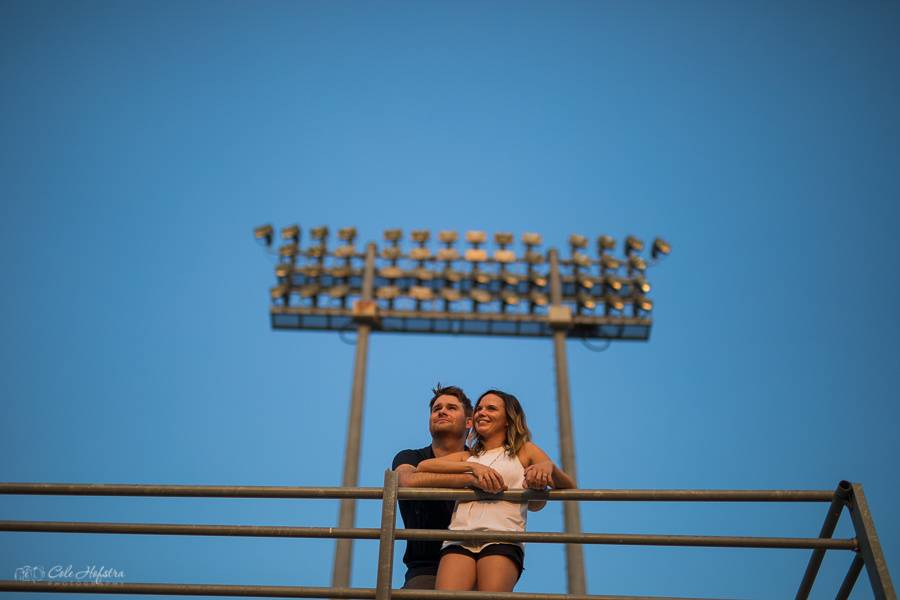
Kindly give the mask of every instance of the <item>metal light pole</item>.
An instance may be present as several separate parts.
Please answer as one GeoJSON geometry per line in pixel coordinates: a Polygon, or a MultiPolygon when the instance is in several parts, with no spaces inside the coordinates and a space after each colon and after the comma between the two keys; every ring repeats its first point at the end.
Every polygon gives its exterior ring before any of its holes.
{"type": "MultiPolygon", "coordinates": [[[[372,326],[368,320],[363,319],[358,321],[354,363],[354,369],[344,462],[342,483],[343,487],[357,487],[362,431],[362,423],[368,344],[372,326]]],[[[352,539],[338,539],[335,550],[332,587],[340,588],[349,587],[352,562],[352,539]]],[[[374,243],[367,244],[362,288],[360,298],[364,302],[371,302],[373,290],[375,255],[376,248],[374,243]]],[[[355,499],[341,499],[338,522],[338,528],[354,528],[355,512],[355,499]]]]}
{"type": "MultiPolygon", "coordinates": [[[[572,321],[570,309],[562,304],[562,288],[560,279],[558,254],[556,249],[550,249],[549,254],[550,270],[551,302],[549,312],[550,323],[553,330],[554,358],[561,460],[563,470],[577,481],[574,446],[574,434],[572,421],[567,359],[565,343],[567,331],[571,326],[572,321]]],[[[564,547],[566,552],[567,586],[568,594],[586,594],[586,585],[584,567],[583,550],[581,544],[568,544],[564,547]]],[[[580,506],[575,502],[564,502],[563,506],[564,512],[564,527],[566,533],[581,533],[580,506]]]]}

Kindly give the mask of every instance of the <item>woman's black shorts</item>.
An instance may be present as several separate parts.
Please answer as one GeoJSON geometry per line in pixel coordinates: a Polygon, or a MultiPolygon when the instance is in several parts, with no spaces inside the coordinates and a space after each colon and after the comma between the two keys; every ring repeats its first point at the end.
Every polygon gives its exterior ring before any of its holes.
{"type": "Polygon", "coordinates": [[[504,556],[511,560],[516,567],[520,578],[524,567],[524,551],[522,547],[514,544],[498,543],[486,545],[478,552],[473,552],[462,546],[457,544],[450,545],[441,549],[441,556],[452,553],[465,555],[477,560],[482,557],[494,555],[504,556]]]}

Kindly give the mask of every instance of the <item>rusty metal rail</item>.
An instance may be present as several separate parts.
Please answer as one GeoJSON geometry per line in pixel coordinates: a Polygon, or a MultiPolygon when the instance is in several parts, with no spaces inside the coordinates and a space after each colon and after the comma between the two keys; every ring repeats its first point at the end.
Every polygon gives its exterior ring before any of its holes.
{"type": "MultiPolygon", "coordinates": [[[[483,493],[475,490],[425,488],[397,488],[398,500],[474,500],[487,498],[514,501],[540,500],[584,501],[710,502],[832,502],[835,494],[829,491],[811,490],[671,490],[571,489],[542,492],[532,490],[508,491],[496,495],[483,493]]],[[[383,499],[383,489],[374,487],[300,487],[278,486],[197,486],[175,485],[108,484],[39,483],[0,483],[0,494],[12,495],[117,496],[152,497],[261,498],[318,499],[383,499]]]]}
{"type": "Polygon", "coordinates": [[[770,548],[812,549],[812,554],[795,599],[808,598],[826,550],[848,550],[856,553],[836,598],[847,598],[864,566],[877,600],[893,600],[897,598],[861,485],[841,482],[834,492],[802,490],[601,490],[515,491],[492,495],[470,490],[399,488],[395,472],[386,470],[384,488],[345,487],[339,488],[256,486],[187,486],[88,484],[0,483],[0,494],[45,495],[241,498],[382,499],[381,528],[256,526],[237,525],[0,521],[0,531],[213,536],[360,539],[380,539],[376,588],[195,585],[191,584],[91,583],[0,581],[0,591],[25,592],[226,596],[288,597],[381,600],[455,600],[594,600],[650,597],[567,594],[448,592],[425,590],[393,590],[391,584],[395,540],[497,541],[578,544],[639,545],[698,547],[770,548]],[[822,528],[817,538],[616,534],[612,533],[502,532],[468,532],[395,528],[397,500],[478,499],[482,498],[509,500],[695,502],[831,502],[822,528]],[[835,526],[845,506],[849,509],[856,536],[850,539],[832,539],[835,526]]]}
{"type": "MultiPolygon", "coordinates": [[[[291,586],[250,586],[195,584],[152,584],[148,583],[118,584],[46,583],[5,582],[0,582],[0,591],[70,593],[218,596],[245,597],[318,598],[345,600],[355,599],[372,600],[377,599],[377,590],[372,588],[297,587],[291,586]]],[[[459,592],[427,590],[398,589],[392,591],[392,596],[398,600],[698,600],[691,598],[648,596],[548,594],[539,593],[459,592]]]]}

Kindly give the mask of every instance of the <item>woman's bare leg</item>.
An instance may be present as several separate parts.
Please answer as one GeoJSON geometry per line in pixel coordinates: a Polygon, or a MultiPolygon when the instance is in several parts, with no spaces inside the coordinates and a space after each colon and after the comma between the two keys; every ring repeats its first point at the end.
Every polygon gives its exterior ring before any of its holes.
{"type": "Polygon", "coordinates": [[[499,555],[491,555],[480,558],[477,562],[477,591],[511,592],[516,584],[519,574],[515,565],[509,558],[499,555]]]}
{"type": "Polygon", "coordinates": [[[436,578],[435,589],[440,590],[470,591],[475,589],[476,573],[476,562],[474,558],[460,554],[450,553],[441,557],[436,578]]]}

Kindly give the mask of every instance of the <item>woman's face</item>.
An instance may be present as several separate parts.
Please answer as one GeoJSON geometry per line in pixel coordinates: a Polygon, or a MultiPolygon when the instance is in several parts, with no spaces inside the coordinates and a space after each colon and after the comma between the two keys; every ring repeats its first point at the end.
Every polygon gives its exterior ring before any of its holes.
{"type": "Polygon", "coordinates": [[[506,436],[507,424],[507,415],[503,399],[494,394],[488,394],[479,401],[474,412],[474,426],[477,433],[484,439],[490,438],[502,433],[504,440],[506,436]]]}

